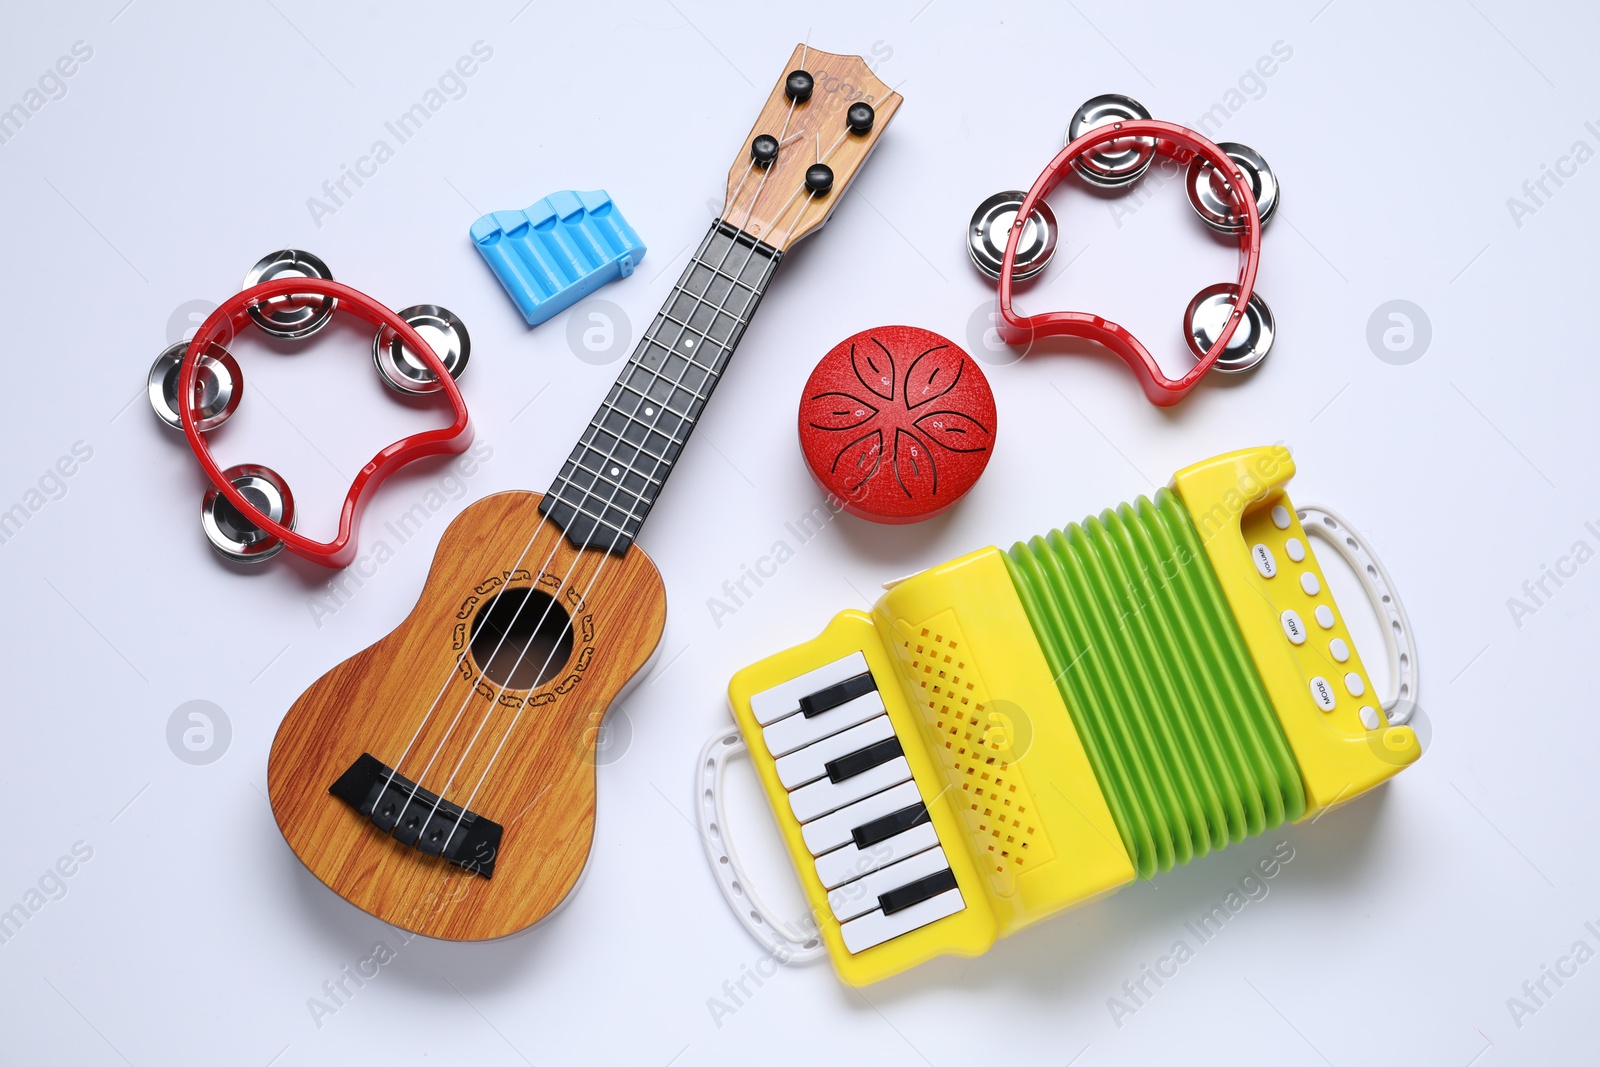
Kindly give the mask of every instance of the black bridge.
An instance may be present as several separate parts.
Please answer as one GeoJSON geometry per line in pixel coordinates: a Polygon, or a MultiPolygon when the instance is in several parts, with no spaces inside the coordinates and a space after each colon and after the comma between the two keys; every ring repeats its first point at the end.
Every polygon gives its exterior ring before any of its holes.
{"type": "Polygon", "coordinates": [[[445,800],[398,774],[370,754],[362,754],[328,790],[397,840],[488,878],[492,875],[503,830],[501,825],[445,800]]]}

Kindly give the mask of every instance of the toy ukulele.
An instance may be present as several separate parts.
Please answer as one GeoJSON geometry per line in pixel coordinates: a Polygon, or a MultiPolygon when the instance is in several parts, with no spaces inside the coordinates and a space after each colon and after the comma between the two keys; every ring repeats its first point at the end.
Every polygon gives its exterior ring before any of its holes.
{"type": "Polygon", "coordinates": [[[798,47],[754,123],[749,144],[729,170],[726,204],[546,494],[503,492],[468,507],[445,531],[419,602],[401,627],[319,679],[289,709],[273,742],[267,771],[271,805],[285,839],[314,875],[347,900],[396,927],[436,937],[471,941],[515,933],[541,919],[566,898],[586,864],[595,816],[594,752],[601,718],[654,654],[665,622],[665,593],[659,573],[634,541],[787,249],[823,224],[902,102],[859,59],[798,47]]]}
{"type": "Polygon", "coordinates": [[[740,670],[728,689],[738,727],[708,742],[697,779],[701,825],[712,866],[736,916],[782,960],[827,953],[846,983],[868,984],[941,954],[974,955],[1036,920],[1282,824],[1309,819],[1382,783],[1421,755],[1418,736],[1405,722],[1415,706],[1417,667],[1410,626],[1388,574],[1356,532],[1327,508],[1293,506],[1282,488],[1295,471],[1287,449],[1271,447],[1226,454],[1177,472],[1170,488],[1005,551],[990,547],[892,584],[870,613],[843,611],[818,638],[740,670]],[[796,932],[765,908],[726,837],[720,775],[742,734],[821,933],[796,932]],[[1308,542],[1312,533],[1323,537],[1351,564],[1381,620],[1396,691],[1387,701],[1376,695],[1308,542]]]}

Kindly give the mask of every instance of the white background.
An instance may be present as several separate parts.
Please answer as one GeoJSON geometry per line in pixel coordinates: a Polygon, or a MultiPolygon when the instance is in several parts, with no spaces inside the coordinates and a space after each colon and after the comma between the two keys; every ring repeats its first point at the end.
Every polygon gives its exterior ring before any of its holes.
{"type": "MultiPolygon", "coordinates": [[[[6,670],[0,908],[21,901],[78,841],[93,854],[0,950],[0,1059],[8,1063],[1081,1063],[1568,1063],[1592,1060],[1600,962],[1589,962],[1518,1026],[1506,1002],[1597,925],[1593,705],[1598,562],[1531,602],[1521,588],[1600,529],[1591,398],[1600,382],[1592,331],[1600,162],[1524,194],[1580,140],[1600,150],[1593,12],[1492,0],[1195,5],[1142,15],[1109,3],[716,5],[699,0],[518,7],[255,0],[239,7],[117,1],[11,9],[0,44],[0,107],[10,107],[80,40],[93,54],[0,150],[0,290],[8,297],[7,409],[0,506],[42,504],[0,549],[0,639],[6,670]],[[785,970],[734,1004],[723,988],[762,957],[716,894],[689,816],[697,746],[728,721],[723,686],[738,667],[806,638],[888,579],[992,542],[1004,545],[1153,489],[1179,467],[1223,450],[1282,440],[1296,451],[1295,498],[1330,502],[1374,540],[1406,598],[1421,641],[1421,702],[1435,733],[1426,758],[1385,789],[1318,823],[1245,843],[1011,938],[977,960],[941,960],[857,994],[821,966],[785,970]],[[412,941],[334,1013],[316,1020],[307,1001],[396,933],[327,892],[282,844],[264,796],[266,751],[283,710],[312,679],[402,621],[450,515],[491,490],[544,488],[619,367],[577,359],[562,316],[529,331],[469,243],[472,219],[568,188],[606,188],[651,248],[637,274],[597,295],[623,309],[636,339],[709,222],[713,197],[792,46],[808,35],[819,48],[864,54],[907,101],[833,221],[787,261],[641,542],[661,567],[672,604],[660,662],[617,717],[590,871],[568,908],[530,934],[483,946],[412,941]],[[329,574],[289,558],[243,574],[214,559],[196,521],[203,480],[182,442],[154,423],[142,394],[148,362],[269,250],[316,251],[344,279],[392,306],[438,301],[463,316],[475,345],[463,387],[489,457],[463,486],[437,463],[396,478],[375,498],[361,535],[396,552],[332,614],[313,614],[329,574]],[[1007,365],[971,328],[992,292],[966,261],[960,234],[973,205],[995,190],[1029,185],[1081,100],[1106,90],[1134,94],[1159,117],[1191,125],[1222,103],[1220,137],[1257,147],[1280,175],[1285,202],[1267,233],[1259,288],[1278,316],[1280,344],[1253,376],[1205,385],[1175,410],[1149,406],[1122,364],[1099,353],[1056,351],[1007,365]],[[909,529],[837,520],[719,627],[706,604],[817,501],[791,429],[801,386],[817,358],[846,334],[891,321],[926,326],[985,356],[1002,423],[988,473],[949,516],[909,529]],[[1107,1005],[1281,839],[1296,852],[1269,890],[1119,1027],[1107,1005]],[[222,759],[195,767],[168,748],[168,717],[193,698],[220,705],[233,735],[222,759]],[[1368,347],[1368,316],[1394,298],[1424,308],[1433,339],[1420,360],[1392,366],[1368,347]],[[479,40],[493,55],[406,145],[384,130],[479,40]],[[396,153],[320,221],[306,204],[383,137],[396,153]],[[403,545],[382,527],[444,484],[444,505],[403,545]],[[93,458],[28,496],[78,441],[93,458]],[[1244,76],[1279,42],[1292,53],[1259,82],[1244,76]]],[[[306,531],[323,535],[347,476],[401,429],[430,421],[376,386],[361,331],[332,329],[295,357],[240,339],[249,384],[222,455],[275,465],[300,495],[306,531]]],[[[1185,364],[1178,317],[1192,292],[1233,272],[1233,255],[1200,228],[1173,182],[1115,201],[1067,184],[1053,199],[1065,231],[1055,265],[1024,306],[1092,309],[1131,327],[1174,372],[1185,364]]],[[[797,896],[749,789],[738,821],[777,897],[797,896]]]]}

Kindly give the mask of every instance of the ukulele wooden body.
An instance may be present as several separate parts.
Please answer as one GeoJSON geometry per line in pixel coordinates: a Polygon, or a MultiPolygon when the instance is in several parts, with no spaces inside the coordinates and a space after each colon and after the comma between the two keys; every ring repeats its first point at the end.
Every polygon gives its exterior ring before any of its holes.
{"type": "Polygon", "coordinates": [[[604,714],[654,653],[665,623],[665,590],[653,562],[635,545],[619,556],[576,550],[553,522],[540,525],[539,494],[507,491],[469,506],[445,531],[419,602],[399,628],[318,679],[289,709],[272,744],[268,769],[269,798],[282,835],[309,870],[346,900],[398,928],[444,939],[477,940],[509,935],[530,926],[558,906],[577,883],[589,853],[595,814],[595,751],[604,714]],[[505,828],[491,878],[402,844],[328,789],[365,752],[436,793],[453,777],[452,798],[484,779],[468,807],[505,828]],[[552,623],[571,622],[569,654],[552,658],[544,680],[531,689],[502,688],[479,676],[482,665],[469,649],[475,621],[498,594],[530,589],[560,591],[552,623]]]}
{"type": "Polygon", "coordinates": [[[287,842],[312,873],[345,899],[396,927],[440,938],[475,941],[512,934],[542,919],[571,893],[588,858],[595,816],[595,753],[605,712],[652,657],[664,628],[666,596],[657,570],[633,542],[786,251],[825,222],[902,102],[860,59],[796,46],[730,168],[725,205],[546,494],[503,493],[470,506],[446,531],[419,602],[400,628],[322,677],[289,709],[270,750],[268,777],[271,806],[287,842]]]}

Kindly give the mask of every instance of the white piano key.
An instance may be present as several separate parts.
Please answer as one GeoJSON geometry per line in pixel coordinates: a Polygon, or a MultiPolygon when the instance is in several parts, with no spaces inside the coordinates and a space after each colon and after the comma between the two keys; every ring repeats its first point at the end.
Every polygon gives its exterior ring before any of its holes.
{"type": "Polygon", "coordinates": [[[909,766],[904,756],[899,756],[838,783],[825,778],[790,792],[789,801],[796,818],[803,823],[911,778],[909,766]]]}
{"type": "Polygon", "coordinates": [[[819,877],[826,889],[832,890],[848,882],[940,844],[931,823],[924,823],[860,850],[853,842],[817,857],[814,863],[819,877]]]}
{"type": "Polygon", "coordinates": [[[783,785],[792,790],[826,775],[826,763],[865,748],[874,743],[894,736],[894,730],[887,715],[882,715],[800,749],[775,761],[775,768],[783,785]]]}
{"type": "Polygon", "coordinates": [[[837,811],[806,823],[801,829],[803,837],[812,855],[816,856],[852,842],[853,830],[914,804],[920,803],[922,799],[914,781],[907,782],[875,794],[837,811]]]}
{"type": "Polygon", "coordinates": [[[901,888],[924,877],[949,868],[949,864],[943,849],[936,846],[888,866],[883,867],[856,880],[840,886],[829,893],[829,902],[836,918],[842,923],[879,907],[879,895],[894,889],[901,888]]]}
{"type": "Polygon", "coordinates": [[[751,709],[757,720],[763,726],[799,710],[799,698],[869,671],[863,652],[856,653],[800,675],[773,688],[751,695],[751,709]]]}
{"type": "Polygon", "coordinates": [[[880,910],[874,910],[842,924],[840,930],[846,947],[852,954],[859,953],[963,910],[965,905],[959,889],[953,889],[887,916],[880,910]]]}
{"type": "Polygon", "coordinates": [[[772,723],[764,728],[763,735],[770,753],[777,758],[805,746],[886,712],[880,693],[874,691],[809,718],[798,712],[772,723]]]}

